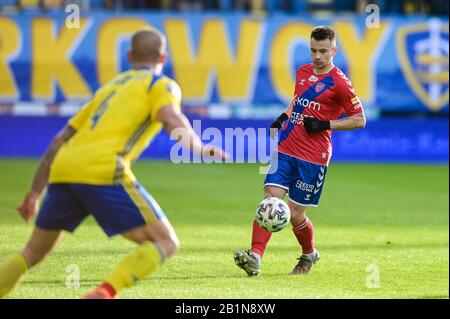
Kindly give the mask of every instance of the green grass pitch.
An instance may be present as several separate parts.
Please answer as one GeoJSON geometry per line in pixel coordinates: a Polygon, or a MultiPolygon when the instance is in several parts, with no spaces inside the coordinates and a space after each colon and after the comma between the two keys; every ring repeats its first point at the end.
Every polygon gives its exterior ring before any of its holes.
{"type": "MultiPolygon", "coordinates": [[[[141,161],[136,164],[134,170],[140,181],[158,201],[175,227],[182,244],[181,250],[153,274],[121,294],[122,298],[370,298],[449,298],[449,212],[448,165],[381,165],[331,164],[319,208],[310,209],[308,214],[315,225],[316,241],[321,257],[309,276],[295,277],[289,275],[299,253],[299,247],[289,227],[273,236],[264,257],[261,277],[249,278],[235,266],[232,256],[235,249],[249,247],[251,232],[251,224],[256,206],[262,198],[262,184],[264,176],[258,173],[258,165],[241,164],[213,165],[202,164],[180,165],[157,161],[141,161]],[[379,287],[373,280],[379,277],[379,287]]],[[[97,284],[134,245],[119,237],[108,239],[90,217],[73,235],[67,235],[51,256],[31,271],[9,297],[14,298],[77,298],[97,284]],[[71,265],[78,267],[80,279],[79,289],[70,279],[75,274],[71,265]]],[[[33,160],[2,159],[0,163],[0,259],[22,248],[33,228],[21,220],[15,209],[29,186],[38,162],[33,160]]]]}

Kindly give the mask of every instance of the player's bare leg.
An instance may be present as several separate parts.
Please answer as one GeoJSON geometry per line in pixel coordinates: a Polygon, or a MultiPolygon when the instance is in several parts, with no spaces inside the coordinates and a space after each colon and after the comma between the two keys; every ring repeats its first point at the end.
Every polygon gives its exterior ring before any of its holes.
{"type": "Polygon", "coordinates": [[[174,255],[179,248],[180,243],[178,238],[173,227],[166,217],[157,222],[139,227],[124,233],[122,235],[126,238],[138,244],[144,243],[148,241],[151,241],[158,245],[161,250],[164,254],[165,258],[174,255]]]}
{"type": "Polygon", "coordinates": [[[282,199],[284,199],[287,193],[287,190],[280,187],[275,186],[271,185],[266,185],[264,188],[264,198],[272,197],[276,197],[282,199]]]}
{"type": "MultiPolygon", "coordinates": [[[[246,250],[242,249],[235,251],[234,256],[235,264],[246,272],[250,276],[255,276],[260,274],[261,264],[261,260],[267,244],[271,237],[272,233],[261,228],[255,219],[253,222],[252,241],[251,250],[246,250]]],[[[266,185],[264,188],[264,198],[275,197],[282,199],[286,196],[287,191],[283,188],[271,185],[266,185]]]]}
{"type": "Polygon", "coordinates": [[[28,264],[31,267],[42,261],[51,251],[62,237],[62,230],[45,230],[36,226],[29,240],[22,253],[28,264]]]}
{"type": "Polygon", "coordinates": [[[128,254],[118,265],[114,271],[108,276],[104,280],[103,284],[84,296],[85,299],[109,299],[114,297],[121,289],[131,286],[138,280],[143,278],[154,270],[167,258],[173,255],[179,248],[180,244],[177,236],[172,226],[166,217],[153,223],[135,228],[122,234],[126,238],[140,245],[128,254]]]}
{"type": "Polygon", "coordinates": [[[308,274],[315,263],[319,260],[320,256],[318,252],[314,247],[314,231],[312,223],[309,220],[306,215],[307,206],[301,206],[289,201],[288,204],[291,211],[291,219],[292,229],[298,241],[302,248],[302,253],[297,264],[292,271],[292,275],[303,274],[308,274]]]}
{"type": "Polygon", "coordinates": [[[37,264],[47,256],[55,246],[61,236],[61,230],[45,230],[38,227],[35,227],[31,236],[23,251],[21,253],[10,256],[7,259],[0,263],[0,298],[6,296],[17,284],[25,273],[27,271],[33,266],[37,264]]]}

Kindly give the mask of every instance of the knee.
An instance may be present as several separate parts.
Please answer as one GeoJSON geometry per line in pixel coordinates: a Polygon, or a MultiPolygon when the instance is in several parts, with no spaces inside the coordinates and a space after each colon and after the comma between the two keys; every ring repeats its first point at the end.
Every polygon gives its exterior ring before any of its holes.
{"type": "Polygon", "coordinates": [[[165,240],[161,241],[157,243],[163,251],[164,254],[166,258],[170,257],[176,253],[179,249],[180,247],[180,243],[179,239],[175,236],[171,236],[171,237],[165,240]]]}
{"type": "Polygon", "coordinates": [[[175,254],[180,248],[180,242],[178,238],[176,236],[175,238],[171,238],[171,239],[168,244],[169,248],[169,252],[168,255],[171,256],[175,254]]]}
{"type": "Polygon", "coordinates": [[[296,227],[294,226],[299,226],[305,219],[306,218],[292,217],[291,215],[291,219],[290,221],[292,225],[292,226],[296,227]]]}
{"type": "Polygon", "coordinates": [[[304,211],[302,212],[291,208],[291,219],[290,221],[293,227],[298,226],[302,223],[303,223],[306,218],[306,215],[304,211]]]}
{"type": "Polygon", "coordinates": [[[274,197],[278,197],[276,193],[269,188],[270,189],[265,189],[264,194],[264,198],[274,197]]]}
{"type": "Polygon", "coordinates": [[[22,252],[23,257],[24,257],[27,262],[29,267],[31,267],[37,264],[41,261],[43,260],[46,255],[46,253],[41,252],[37,251],[31,247],[29,246],[27,246],[22,252]]]}
{"type": "Polygon", "coordinates": [[[264,188],[264,196],[265,198],[272,197],[276,197],[282,199],[286,196],[287,190],[277,186],[273,186],[267,185],[264,188]]]}
{"type": "Polygon", "coordinates": [[[274,197],[272,193],[268,190],[265,190],[264,194],[264,198],[274,197]]]}

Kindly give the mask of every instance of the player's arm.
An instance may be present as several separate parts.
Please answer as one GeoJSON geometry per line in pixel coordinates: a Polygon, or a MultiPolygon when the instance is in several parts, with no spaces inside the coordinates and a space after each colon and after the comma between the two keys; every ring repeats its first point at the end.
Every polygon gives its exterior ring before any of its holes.
{"type": "Polygon", "coordinates": [[[217,156],[223,159],[227,159],[229,155],[219,148],[209,145],[205,145],[193,129],[189,121],[179,108],[174,105],[168,105],[161,108],[157,114],[157,119],[163,123],[164,129],[170,133],[171,137],[182,143],[186,147],[190,148],[193,152],[207,156],[217,156]]]}
{"type": "Polygon", "coordinates": [[[314,133],[326,130],[351,130],[364,128],[366,124],[366,119],[362,105],[360,100],[355,93],[353,85],[347,79],[341,82],[341,85],[337,85],[336,102],[340,105],[342,105],[347,116],[337,120],[319,120],[313,117],[306,117],[304,120],[304,126],[308,133],[314,133]]]}
{"type": "MultiPolygon", "coordinates": [[[[282,114],[270,124],[270,136],[275,140],[278,133],[278,132],[281,128],[286,120],[288,120],[293,110],[294,105],[297,98],[297,96],[295,92],[295,87],[294,90],[294,98],[282,114]]],[[[297,83],[300,81],[299,76],[299,68],[296,73],[296,78],[295,83],[297,83]]]]}
{"type": "Polygon", "coordinates": [[[358,114],[336,120],[319,120],[313,117],[306,117],[304,120],[304,126],[308,133],[314,133],[319,132],[325,130],[352,130],[362,128],[364,128],[366,124],[366,119],[363,112],[358,114]]]}
{"type": "Polygon", "coordinates": [[[364,128],[366,124],[366,118],[364,114],[365,113],[361,113],[356,115],[336,120],[331,120],[330,123],[330,129],[333,130],[352,130],[362,128],[364,128]]]}
{"type": "Polygon", "coordinates": [[[277,135],[278,131],[283,125],[285,121],[289,118],[289,114],[291,114],[295,99],[296,98],[294,98],[285,110],[276,120],[271,123],[270,128],[270,135],[273,139],[277,135]]]}
{"type": "Polygon", "coordinates": [[[47,184],[49,175],[50,167],[56,154],[63,144],[66,142],[75,134],[76,130],[69,125],[66,125],[54,138],[42,158],[34,177],[30,191],[26,194],[25,198],[18,208],[21,215],[27,223],[33,217],[36,212],[40,196],[47,184]]]}
{"type": "Polygon", "coordinates": [[[33,181],[31,191],[39,195],[40,195],[47,184],[49,175],[50,167],[56,154],[61,147],[65,143],[76,133],[76,130],[69,125],[66,125],[61,131],[56,134],[52,141],[50,145],[43,156],[35,175],[33,181]]]}

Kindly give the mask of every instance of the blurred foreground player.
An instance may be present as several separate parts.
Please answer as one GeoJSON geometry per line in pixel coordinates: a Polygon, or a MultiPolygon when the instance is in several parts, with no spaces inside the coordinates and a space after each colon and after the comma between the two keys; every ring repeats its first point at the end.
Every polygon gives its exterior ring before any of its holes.
{"type": "Polygon", "coordinates": [[[27,244],[21,253],[10,256],[0,263],[0,297],[7,295],[19,281],[23,274],[45,258],[56,244],[63,230],[73,232],[86,216],[91,214],[109,237],[119,234],[139,245],[127,255],[96,289],[86,294],[83,298],[113,298],[122,289],[130,286],[152,272],[167,258],[174,254],[179,248],[179,241],[172,226],[155,200],[137,181],[130,168],[131,164],[147,146],[156,134],[164,127],[168,132],[177,133],[177,138],[194,152],[207,156],[226,157],[222,150],[203,144],[180,109],[181,91],[176,82],[161,74],[162,66],[166,58],[166,39],[159,31],[149,28],[135,33],[131,40],[131,49],[128,56],[132,69],[117,76],[98,90],[92,100],[81,109],[56,136],[43,157],[35,175],[31,189],[17,210],[28,223],[37,212],[40,194],[47,188],[46,195],[36,220],[36,226],[27,244]]]}

